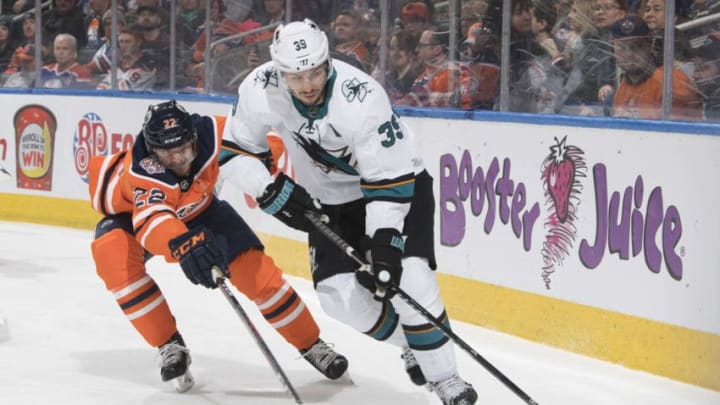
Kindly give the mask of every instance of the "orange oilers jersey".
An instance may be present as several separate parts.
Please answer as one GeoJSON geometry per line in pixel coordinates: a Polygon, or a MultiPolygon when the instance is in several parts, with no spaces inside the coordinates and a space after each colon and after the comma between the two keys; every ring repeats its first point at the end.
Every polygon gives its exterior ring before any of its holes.
{"type": "Polygon", "coordinates": [[[368,63],[368,55],[369,53],[365,45],[360,41],[354,41],[349,43],[341,44],[336,45],[335,50],[336,51],[354,58],[364,66],[368,63]]]}
{"type": "Polygon", "coordinates": [[[210,117],[193,114],[192,118],[197,130],[197,155],[192,164],[191,175],[181,179],[173,173],[165,169],[147,149],[142,134],[138,135],[132,149],[108,156],[96,156],[91,159],[89,171],[89,190],[93,209],[104,215],[112,215],[122,213],[132,213],[132,220],[136,238],[143,247],[152,254],[165,256],[166,260],[173,262],[178,261],[171,256],[168,244],[169,240],[189,231],[185,223],[196,217],[208,207],[212,201],[214,188],[219,175],[219,157],[222,143],[221,139],[225,121],[225,117],[210,117]]]}
{"type": "MultiPolygon", "coordinates": [[[[614,116],[639,119],[660,119],[662,115],[662,102],[664,67],[660,65],[647,80],[636,85],[632,85],[625,80],[622,81],[614,96],[613,101],[614,116]]],[[[696,121],[702,119],[701,99],[691,80],[679,68],[673,68],[672,75],[672,102],[671,119],[676,120],[696,121]]]]}
{"type": "Polygon", "coordinates": [[[443,68],[428,67],[417,77],[408,94],[408,104],[416,106],[439,107],[452,107],[466,109],[472,109],[472,98],[478,87],[477,80],[471,70],[464,64],[457,63],[443,68]]]}

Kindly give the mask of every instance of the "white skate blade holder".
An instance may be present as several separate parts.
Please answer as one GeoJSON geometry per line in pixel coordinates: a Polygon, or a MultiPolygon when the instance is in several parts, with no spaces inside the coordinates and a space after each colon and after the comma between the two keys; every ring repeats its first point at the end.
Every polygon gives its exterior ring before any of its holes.
{"type": "Polygon", "coordinates": [[[193,387],[194,383],[194,379],[189,369],[188,369],[185,374],[178,377],[172,380],[171,380],[175,388],[178,393],[183,393],[189,390],[193,387]]]}

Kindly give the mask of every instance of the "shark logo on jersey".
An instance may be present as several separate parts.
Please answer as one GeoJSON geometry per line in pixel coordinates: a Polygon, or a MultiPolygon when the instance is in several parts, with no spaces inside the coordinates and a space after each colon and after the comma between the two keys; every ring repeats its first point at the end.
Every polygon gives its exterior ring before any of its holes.
{"type": "MultiPolygon", "coordinates": [[[[293,138],[305,151],[315,164],[318,167],[326,173],[333,171],[337,171],[352,175],[358,175],[357,171],[351,163],[354,160],[352,154],[348,153],[348,146],[344,146],[335,150],[328,150],[323,148],[318,142],[311,138],[315,138],[318,131],[317,126],[305,126],[304,123],[298,131],[293,131],[293,138]],[[304,131],[306,135],[311,136],[304,136],[300,131],[304,131]]],[[[341,135],[331,126],[336,136],[341,137],[341,135]]]]}
{"type": "Polygon", "coordinates": [[[269,69],[262,71],[258,71],[254,79],[255,85],[261,84],[263,88],[269,87],[267,86],[279,87],[279,84],[277,72],[273,69],[269,69]]]}
{"type": "Polygon", "coordinates": [[[361,102],[363,102],[368,93],[372,91],[367,89],[367,82],[361,82],[356,78],[352,78],[354,79],[344,81],[342,84],[342,93],[346,98],[349,103],[357,99],[361,102]]]}

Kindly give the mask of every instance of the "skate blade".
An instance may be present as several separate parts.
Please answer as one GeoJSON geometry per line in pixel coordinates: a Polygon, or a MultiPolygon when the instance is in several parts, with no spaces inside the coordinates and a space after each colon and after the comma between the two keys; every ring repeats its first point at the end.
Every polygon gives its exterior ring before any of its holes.
{"type": "Polygon", "coordinates": [[[350,374],[349,370],[346,370],[346,372],[338,378],[335,380],[328,380],[334,384],[354,385],[355,384],[350,374]]]}
{"type": "Polygon", "coordinates": [[[183,393],[189,390],[193,387],[194,383],[194,379],[188,369],[185,374],[174,379],[172,381],[176,391],[179,393],[183,393]]]}

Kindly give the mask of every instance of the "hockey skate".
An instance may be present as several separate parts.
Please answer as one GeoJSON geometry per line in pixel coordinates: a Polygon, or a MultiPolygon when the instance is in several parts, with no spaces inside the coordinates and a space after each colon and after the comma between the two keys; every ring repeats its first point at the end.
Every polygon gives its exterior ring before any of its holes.
{"type": "Polygon", "coordinates": [[[187,392],[194,384],[194,380],[188,368],[191,363],[191,357],[182,337],[179,333],[175,333],[168,342],[159,347],[161,374],[161,378],[163,382],[172,381],[177,392],[187,392]]]}
{"type": "Polygon", "coordinates": [[[442,401],[443,405],[473,405],[477,399],[477,394],[472,386],[464,381],[456,375],[454,375],[449,378],[439,382],[431,382],[428,384],[432,391],[436,392],[439,397],[442,401]]]}
{"type": "Polygon", "coordinates": [[[336,380],[344,374],[348,367],[348,361],[344,356],[334,351],[331,346],[320,339],[308,349],[299,351],[305,359],[319,371],[328,378],[332,380],[336,380]]]}
{"type": "Polygon", "coordinates": [[[406,371],[412,382],[417,385],[421,386],[426,384],[426,380],[424,375],[412,351],[409,347],[404,347],[401,357],[404,361],[406,371]]]}

